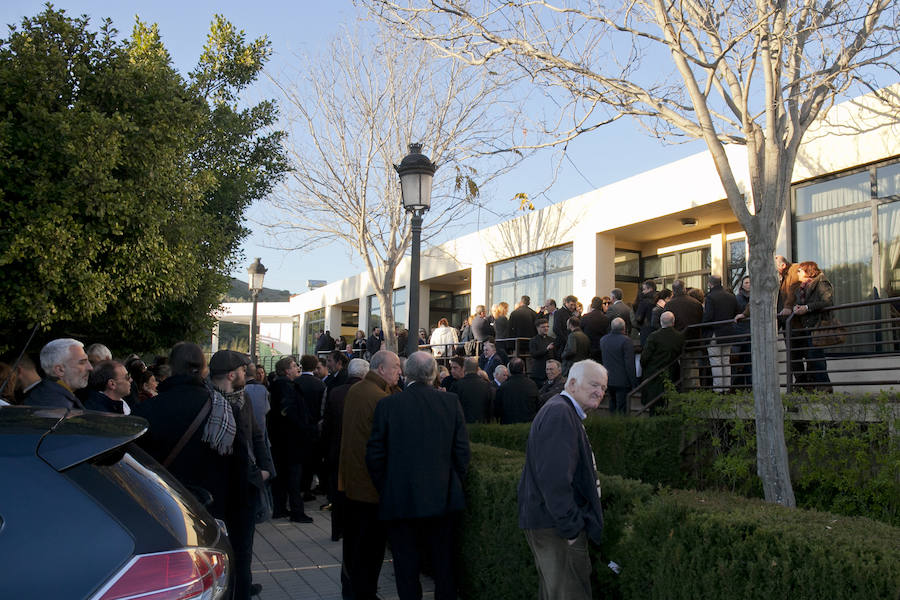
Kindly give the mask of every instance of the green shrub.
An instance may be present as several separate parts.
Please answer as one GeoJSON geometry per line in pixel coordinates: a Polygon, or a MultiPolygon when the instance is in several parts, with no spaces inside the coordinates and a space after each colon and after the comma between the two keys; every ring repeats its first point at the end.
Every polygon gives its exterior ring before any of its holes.
{"type": "MultiPolygon", "coordinates": [[[[790,458],[792,480],[798,506],[853,516],[864,516],[900,526],[900,437],[896,434],[900,423],[897,400],[886,393],[864,396],[810,393],[784,397],[786,415],[797,417],[785,419],[785,436],[790,458]]],[[[685,473],[685,487],[727,490],[751,497],[762,496],[761,483],[756,473],[756,436],[753,401],[750,395],[725,396],[700,392],[673,396],[670,401],[670,414],[682,420],[686,437],[694,441],[685,473]]]]}
{"type": "MultiPolygon", "coordinates": [[[[683,481],[680,448],[683,432],[683,420],[678,417],[635,418],[592,415],[585,420],[584,424],[597,460],[598,468],[605,473],[643,481],[655,485],[680,486],[683,481]]],[[[512,425],[486,424],[469,425],[469,432],[471,441],[524,453],[530,428],[530,422],[512,425]]]]}
{"type": "Polygon", "coordinates": [[[849,599],[900,599],[900,529],[866,519],[845,517],[799,509],[791,509],[726,494],[709,492],[673,491],[661,494],[632,515],[632,531],[619,548],[622,555],[621,589],[624,597],[673,600],[703,598],[733,598],[771,600],[775,598],[808,599],[834,598],[849,599]]]}
{"type": "MultiPolygon", "coordinates": [[[[900,529],[866,519],[842,517],[820,512],[786,508],[724,493],[662,490],[656,495],[653,486],[621,477],[601,475],[604,533],[601,548],[591,548],[594,571],[594,597],[606,600],[646,598],[728,600],[736,598],[793,599],[816,598],[900,598],[900,529]],[[606,566],[611,559],[623,566],[622,574],[616,577],[606,566]]],[[[463,515],[459,545],[460,597],[469,600],[519,600],[536,596],[537,576],[530,551],[517,524],[516,488],[524,461],[523,453],[472,443],[472,462],[466,482],[467,508],[463,515]]]]}

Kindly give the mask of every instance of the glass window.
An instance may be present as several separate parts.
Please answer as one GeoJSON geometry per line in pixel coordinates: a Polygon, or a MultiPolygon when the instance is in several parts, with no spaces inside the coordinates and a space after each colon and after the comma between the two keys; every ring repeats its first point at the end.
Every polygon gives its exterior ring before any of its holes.
{"type": "Polygon", "coordinates": [[[305,353],[313,353],[320,331],[324,330],[325,318],[325,309],[322,308],[306,312],[305,314],[305,353]]]}
{"type": "MultiPolygon", "coordinates": [[[[395,324],[397,328],[404,328],[407,320],[407,300],[406,287],[394,289],[392,300],[395,324]]],[[[380,304],[377,295],[371,295],[367,297],[367,302],[369,309],[369,332],[376,326],[383,327],[381,317],[380,304]]]]}
{"type": "Polygon", "coordinates": [[[546,271],[550,271],[560,269],[571,269],[573,262],[572,246],[570,245],[565,247],[554,249],[547,251],[546,271]]]}
{"type": "Polygon", "coordinates": [[[728,249],[727,257],[729,281],[732,290],[737,293],[741,285],[743,278],[748,274],[746,252],[746,239],[729,241],[727,245],[728,249]]]}
{"type": "Polygon", "coordinates": [[[888,166],[877,168],[877,197],[884,198],[900,194],[900,163],[896,163],[888,166]]]}
{"type": "Polygon", "coordinates": [[[562,305],[562,298],[572,293],[573,286],[572,283],[572,275],[571,271],[565,271],[549,274],[546,276],[546,290],[545,294],[546,298],[551,298],[556,299],[558,305],[562,305]]]}
{"type": "Polygon", "coordinates": [[[548,298],[558,299],[572,293],[572,244],[495,263],[489,266],[490,283],[489,288],[490,295],[489,302],[494,303],[505,301],[513,306],[522,295],[528,295],[534,303],[541,303],[548,298]],[[566,278],[555,277],[559,274],[566,274],[569,284],[559,292],[556,287],[566,278]]]}
{"type": "Polygon", "coordinates": [[[871,185],[868,170],[858,173],[841,177],[827,181],[810,185],[796,189],[796,202],[795,215],[800,216],[848,206],[863,202],[868,202],[871,197],[871,185]]]}
{"type": "Polygon", "coordinates": [[[616,281],[623,280],[640,280],[640,260],[641,256],[639,252],[626,250],[622,250],[616,249],[614,258],[615,276],[616,281]]]}
{"type": "Polygon", "coordinates": [[[669,288],[675,279],[682,279],[687,287],[697,287],[701,289],[706,289],[711,268],[711,254],[709,246],[705,246],[659,256],[649,257],[642,259],[644,278],[656,281],[658,289],[669,288]]]}

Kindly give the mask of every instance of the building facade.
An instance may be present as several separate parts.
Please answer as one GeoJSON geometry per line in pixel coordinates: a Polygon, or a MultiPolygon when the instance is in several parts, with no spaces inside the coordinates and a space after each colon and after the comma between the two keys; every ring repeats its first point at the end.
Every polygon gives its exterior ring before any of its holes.
{"type": "MultiPolygon", "coordinates": [[[[727,201],[710,155],[706,151],[422,251],[420,306],[408,307],[408,259],[398,269],[393,309],[398,326],[405,327],[410,309],[419,310],[420,324],[431,331],[442,316],[458,327],[474,306],[505,301],[512,307],[522,295],[530,296],[535,309],[546,299],[574,294],[586,305],[594,295],[606,295],[614,286],[623,289],[627,301],[635,299],[641,281],[652,278],[662,288],[678,278],[704,290],[710,274],[717,274],[736,289],[747,270],[747,239],[727,201]]],[[[835,286],[837,304],[900,295],[900,119],[871,95],[835,106],[805,137],[794,169],[791,204],[781,228],[778,252],[796,261],[815,260],[835,286]]],[[[278,345],[296,354],[313,352],[317,331],[328,330],[351,341],[358,328],[368,333],[380,320],[380,308],[367,274],[363,273],[292,297],[288,303],[259,303],[261,329],[279,336],[278,345]]],[[[725,149],[740,186],[750,196],[745,147],[731,146],[725,149]]],[[[226,304],[217,319],[249,323],[250,304],[226,304]]],[[[886,91],[897,96],[900,84],[886,91]]]]}

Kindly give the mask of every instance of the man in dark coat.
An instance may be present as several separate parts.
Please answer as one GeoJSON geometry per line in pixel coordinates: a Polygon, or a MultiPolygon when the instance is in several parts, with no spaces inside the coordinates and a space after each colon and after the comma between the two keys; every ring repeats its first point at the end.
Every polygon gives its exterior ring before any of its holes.
{"type": "MultiPolygon", "coordinates": [[[[530,308],[530,297],[526,295],[522,296],[519,303],[509,316],[510,330],[511,337],[532,339],[538,333],[534,322],[537,318],[537,314],[534,310],[530,308]]],[[[519,355],[524,354],[528,345],[528,341],[519,341],[517,344],[519,355]]]]}
{"type": "Polygon", "coordinates": [[[546,376],[545,369],[547,360],[554,358],[555,338],[549,335],[549,322],[544,318],[538,318],[535,323],[538,333],[529,341],[530,369],[530,376],[540,388],[546,380],[546,376]]]}
{"type": "MultiPolygon", "coordinates": [[[[681,355],[684,345],[684,335],[674,328],[675,316],[669,311],[664,311],[660,317],[660,329],[650,334],[640,356],[640,360],[644,378],[651,377],[659,371],[667,367],[667,371],[663,375],[655,377],[644,389],[642,395],[643,404],[646,404],[660,396],[665,391],[665,381],[675,382],[678,378],[679,366],[677,360],[681,355]]],[[[661,401],[656,404],[662,406],[661,401]]]]}
{"type": "Polygon", "coordinates": [[[610,333],[601,339],[601,350],[603,358],[603,365],[608,373],[608,385],[610,393],[610,412],[614,414],[618,412],[624,415],[628,415],[627,394],[637,385],[633,342],[626,332],[626,326],[623,319],[617,317],[611,321],[610,333]]]}
{"type": "Polygon", "coordinates": [[[463,410],[466,423],[487,423],[492,413],[492,407],[496,388],[478,374],[478,360],[473,357],[467,357],[463,366],[464,376],[460,379],[454,382],[448,391],[457,395],[463,410]]]}
{"type": "Polygon", "coordinates": [[[234,553],[235,586],[234,591],[234,600],[249,600],[251,595],[259,595],[262,584],[252,584],[251,568],[258,499],[274,469],[263,429],[255,421],[252,406],[243,389],[246,383],[246,368],[250,361],[246,355],[228,350],[217,351],[209,360],[210,381],[215,391],[229,402],[236,425],[236,429],[233,449],[235,466],[234,479],[234,502],[229,502],[225,520],[234,553]]]}
{"type": "Polygon", "coordinates": [[[612,303],[607,307],[606,315],[611,322],[617,317],[622,318],[625,324],[625,335],[630,335],[631,328],[634,317],[632,307],[623,301],[623,291],[619,288],[613,288],[610,293],[612,303]]]}
{"type": "Polygon", "coordinates": [[[40,364],[45,373],[45,378],[25,395],[24,404],[38,406],[73,408],[84,408],[82,403],[73,393],[86,387],[92,367],[80,341],[69,338],[60,338],[47,343],[40,352],[40,364]]]}
{"type": "Polygon", "coordinates": [[[480,368],[485,371],[490,379],[494,379],[494,371],[497,366],[506,364],[509,360],[502,351],[498,351],[492,338],[483,343],[483,353],[479,363],[480,368]]]}
{"type": "Polygon", "coordinates": [[[709,276],[709,291],[705,298],[703,319],[704,323],[727,321],[726,323],[705,327],[705,335],[713,337],[708,346],[709,361],[713,377],[713,385],[716,392],[723,393],[729,391],[731,384],[731,370],[730,359],[733,340],[735,333],[734,318],[739,312],[737,299],[730,289],[726,291],[722,285],[721,277],[714,275],[709,276]]]}
{"type": "Polygon", "coordinates": [[[487,318],[486,310],[484,305],[477,305],[475,311],[471,324],[471,329],[473,337],[476,342],[483,342],[492,337],[493,335],[493,329],[487,318]]]}
{"type": "Polygon", "coordinates": [[[386,521],[393,555],[395,576],[399,598],[405,600],[421,598],[419,548],[425,548],[431,558],[436,600],[451,600],[457,598],[453,564],[454,540],[453,516],[465,508],[463,484],[470,457],[469,443],[462,409],[455,394],[437,391],[432,385],[438,368],[431,353],[417,352],[411,355],[406,364],[406,377],[410,383],[404,391],[380,400],[374,414],[372,433],[367,447],[366,462],[373,481],[380,494],[379,517],[386,521]]]}
{"type": "Polygon", "coordinates": [[[591,300],[590,307],[590,311],[581,317],[581,326],[582,330],[588,337],[590,341],[590,349],[591,359],[599,363],[601,360],[599,343],[601,338],[609,332],[609,324],[610,320],[605,313],[603,309],[602,299],[596,296],[591,300]]]}
{"type": "Polygon", "coordinates": [[[533,381],[526,376],[524,360],[516,357],[510,360],[508,367],[510,376],[499,388],[496,393],[494,405],[494,414],[501,424],[509,424],[527,422],[532,420],[538,408],[539,396],[537,387],[533,381]]]}
{"type": "Polygon", "coordinates": [[[601,541],[603,520],[595,458],[582,422],[588,410],[596,409],[603,398],[607,383],[607,373],[601,365],[589,360],[576,363],[571,370],[565,391],[549,400],[537,414],[532,424],[526,448],[526,459],[518,487],[518,506],[519,524],[532,551],[539,576],[539,598],[591,599],[589,539],[598,545],[601,541]]]}
{"type": "Polygon", "coordinates": [[[343,533],[344,505],[343,492],[338,490],[338,482],[339,462],[345,399],[350,387],[361,380],[369,370],[369,364],[365,359],[355,358],[350,360],[346,370],[347,376],[345,383],[332,387],[328,392],[324,410],[321,435],[321,440],[324,451],[324,468],[327,474],[327,485],[328,503],[323,508],[332,510],[332,541],[338,541],[343,533]]]}
{"type": "Polygon", "coordinates": [[[385,524],[378,519],[378,505],[380,497],[366,466],[366,447],[372,431],[372,421],[377,403],[383,398],[395,392],[401,371],[400,360],[397,354],[387,350],[382,350],[372,356],[369,370],[361,381],[351,387],[345,398],[338,482],[338,487],[346,496],[346,512],[343,549],[343,566],[349,578],[349,583],[342,578],[344,597],[362,600],[375,600],[379,575],[383,564],[387,534],[385,524]]]}
{"type": "Polygon", "coordinates": [[[131,390],[131,377],[121,362],[108,360],[98,362],[93,368],[89,377],[89,385],[90,391],[85,405],[85,409],[118,414],[130,414],[130,408],[124,400],[131,390]]]}
{"type": "Polygon", "coordinates": [[[305,513],[302,486],[304,465],[316,432],[315,422],[309,413],[309,409],[294,382],[300,376],[300,369],[292,356],[285,356],[275,363],[276,377],[271,384],[270,393],[271,408],[269,413],[268,426],[275,466],[280,476],[273,481],[272,489],[274,509],[273,518],[280,518],[290,515],[292,522],[311,523],[313,519],[305,513]]]}
{"type": "Polygon", "coordinates": [[[169,356],[171,375],[159,385],[158,395],[139,404],[132,413],[149,421],[148,431],[137,440],[138,445],[166,467],[180,482],[193,491],[204,490],[211,495],[211,502],[207,507],[212,516],[225,520],[230,504],[237,501],[237,491],[234,486],[235,472],[242,469],[235,462],[238,456],[232,450],[237,427],[230,407],[223,411],[224,398],[214,406],[214,395],[204,378],[208,373],[204,352],[196,344],[181,342],[174,346],[169,356]],[[170,464],[165,465],[173,450],[208,401],[210,404],[209,413],[177,455],[171,458],[170,464]]]}
{"type": "Polygon", "coordinates": [[[581,329],[581,321],[579,317],[575,316],[569,318],[567,326],[570,332],[562,353],[563,365],[563,373],[567,375],[568,371],[575,362],[579,362],[590,357],[590,341],[588,337],[581,329]]]}
{"type": "Polygon", "coordinates": [[[546,360],[545,373],[546,378],[544,383],[539,390],[539,405],[543,406],[549,399],[563,391],[566,382],[566,378],[562,373],[562,367],[560,362],[554,359],[546,360]]]}
{"type": "Polygon", "coordinates": [[[674,329],[685,334],[685,345],[684,358],[681,365],[682,389],[687,390],[697,387],[700,383],[699,374],[700,365],[705,362],[705,348],[691,342],[702,337],[701,327],[686,328],[690,325],[695,325],[701,323],[703,319],[703,304],[687,294],[684,282],[676,279],[672,284],[672,296],[666,305],[666,310],[673,313],[675,321],[674,329]]]}
{"type": "Polygon", "coordinates": [[[318,475],[321,482],[325,478],[322,465],[323,454],[319,442],[319,429],[322,417],[325,399],[326,386],[323,380],[326,376],[319,377],[315,372],[322,361],[311,355],[302,355],[300,359],[301,374],[293,382],[303,400],[306,404],[311,427],[307,436],[307,443],[304,447],[304,461],[302,483],[302,487],[304,494],[304,500],[308,501],[316,499],[311,491],[313,476],[318,475]]]}
{"type": "Polygon", "coordinates": [[[643,282],[634,315],[635,325],[639,328],[640,336],[640,345],[644,345],[647,337],[652,331],[652,312],[656,302],[656,297],[657,291],[655,282],[649,279],[643,282]]]}
{"type": "Polygon", "coordinates": [[[557,358],[562,358],[562,353],[566,346],[570,331],[568,327],[568,321],[575,313],[577,306],[577,297],[570,295],[565,297],[562,307],[558,308],[553,314],[553,320],[552,329],[555,340],[555,350],[557,358]]]}
{"type": "Polygon", "coordinates": [[[381,349],[381,345],[384,339],[382,329],[378,326],[373,326],[372,335],[366,340],[366,352],[371,357],[381,349]]]}

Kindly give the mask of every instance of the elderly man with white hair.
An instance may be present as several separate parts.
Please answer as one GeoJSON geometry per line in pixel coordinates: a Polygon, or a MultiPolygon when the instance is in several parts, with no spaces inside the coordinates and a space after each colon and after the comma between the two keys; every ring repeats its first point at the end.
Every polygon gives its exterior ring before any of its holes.
{"type": "Polygon", "coordinates": [[[533,420],[526,448],[526,460],[518,487],[519,524],[531,549],[539,576],[539,598],[558,598],[588,600],[592,598],[590,580],[591,564],[588,548],[588,539],[599,545],[601,539],[603,520],[595,458],[582,422],[588,411],[597,408],[605,395],[608,378],[606,368],[591,360],[583,360],[571,366],[564,390],[544,404],[533,420]]]}
{"type": "Polygon", "coordinates": [[[60,338],[47,343],[40,352],[40,364],[45,373],[45,379],[28,393],[24,403],[28,405],[39,406],[73,408],[84,409],[83,403],[74,395],[75,391],[86,387],[92,367],[80,341],[69,338],[60,338]]]}
{"type": "Polygon", "coordinates": [[[469,443],[463,410],[456,395],[435,389],[433,385],[437,371],[435,359],[429,352],[414,352],[407,361],[405,374],[409,383],[406,390],[381,399],[375,409],[371,436],[367,445],[366,461],[370,475],[380,495],[378,518],[386,522],[392,550],[397,591],[401,600],[421,598],[420,576],[421,548],[431,555],[436,600],[456,598],[453,558],[453,514],[465,508],[463,484],[470,457],[469,443]]]}

